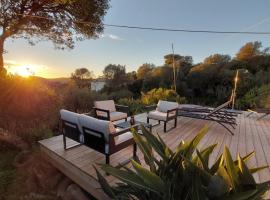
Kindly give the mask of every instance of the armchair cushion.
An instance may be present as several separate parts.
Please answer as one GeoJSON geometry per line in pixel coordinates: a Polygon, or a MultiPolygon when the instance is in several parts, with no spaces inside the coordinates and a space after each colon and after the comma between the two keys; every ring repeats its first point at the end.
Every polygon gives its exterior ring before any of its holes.
{"type": "Polygon", "coordinates": [[[127,132],[125,133],[120,135],[115,138],[115,145],[121,144],[122,143],[132,138],[133,138],[133,136],[131,132],[127,132]]]}
{"type": "MultiPolygon", "coordinates": [[[[148,118],[162,121],[167,121],[167,113],[163,112],[161,112],[156,110],[154,111],[149,112],[148,117],[148,118]]],[[[175,113],[169,113],[169,117],[171,117],[175,115],[175,113]]]]}
{"type": "Polygon", "coordinates": [[[178,103],[174,102],[165,101],[159,100],[157,107],[157,108],[156,110],[160,112],[167,113],[168,110],[177,109],[178,107],[178,103]]]}
{"type": "Polygon", "coordinates": [[[117,132],[112,122],[108,121],[102,120],[97,119],[83,114],[82,113],[79,117],[79,123],[81,127],[81,130],[83,127],[89,129],[92,129],[84,131],[89,134],[91,134],[95,136],[99,136],[98,135],[95,131],[100,132],[104,135],[104,138],[107,143],[109,140],[109,134],[117,132]],[[91,131],[92,130],[94,131],[91,131]]]}
{"type": "MultiPolygon", "coordinates": [[[[120,112],[114,111],[116,112],[110,112],[110,121],[115,121],[127,118],[127,113],[120,112]]],[[[100,116],[107,117],[107,114],[103,112],[100,112],[98,115],[100,116]]]]}
{"type": "Polygon", "coordinates": [[[115,104],[113,100],[107,100],[103,101],[95,101],[94,104],[95,107],[98,108],[106,110],[109,110],[111,112],[115,112],[116,110],[115,104]]]}

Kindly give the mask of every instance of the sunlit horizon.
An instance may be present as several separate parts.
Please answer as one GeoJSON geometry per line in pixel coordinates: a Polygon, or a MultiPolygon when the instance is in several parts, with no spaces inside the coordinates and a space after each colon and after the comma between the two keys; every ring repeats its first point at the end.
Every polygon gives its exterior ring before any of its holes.
{"type": "Polygon", "coordinates": [[[32,76],[40,77],[49,79],[58,78],[69,78],[72,72],[65,71],[59,70],[55,70],[58,68],[53,67],[49,67],[45,65],[38,64],[34,64],[30,62],[21,63],[14,60],[6,60],[5,63],[5,67],[7,71],[8,74],[17,75],[26,78],[32,76]]]}

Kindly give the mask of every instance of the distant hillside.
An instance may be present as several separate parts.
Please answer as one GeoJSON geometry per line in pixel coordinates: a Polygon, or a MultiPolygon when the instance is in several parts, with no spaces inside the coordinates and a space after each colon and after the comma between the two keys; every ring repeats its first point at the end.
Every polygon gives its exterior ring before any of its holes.
{"type": "Polygon", "coordinates": [[[55,82],[64,83],[68,83],[70,80],[70,78],[66,78],[63,77],[59,78],[53,78],[47,79],[48,81],[55,82]]]}
{"type": "Polygon", "coordinates": [[[46,78],[35,76],[31,78],[34,79],[35,79],[51,87],[56,88],[62,88],[66,86],[67,84],[68,86],[68,84],[71,79],[69,78],[46,78]]]}

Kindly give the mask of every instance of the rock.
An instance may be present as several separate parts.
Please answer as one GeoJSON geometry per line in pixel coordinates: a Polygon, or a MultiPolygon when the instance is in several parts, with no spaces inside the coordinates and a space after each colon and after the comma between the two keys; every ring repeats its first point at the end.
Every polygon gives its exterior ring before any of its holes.
{"type": "Polygon", "coordinates": [[[13,165],[18,168],[25,168],[28,163],[32,161],[33,157],[34,156],[32,156],[30,151],[23,151],[19,153],[18,153],[15,158],[13,162],[13,165]]]}
{"type": "Polygon", "coordinates": [[[59,183],[57,187],[57,197],[63,198],[63,196],[64,196],[68,186],[72,184],[72,182],[69,178],[65,177],[59,182],[59,183]]]}
{"type": "Polygon", "coordinates": [[[89,200],[89,199],[83,192],[80,188],[80,187],[75,184],[70,184],[72,185],[69,185],[67,189],[65,194],[62,199],[65,200],[89,200]]]}
{"type": "Polygon", "coordinates": [[[13,145],[17,148],[21,150],[28,150],[30,147],[22,138],[16,135],[3,130],[0,130],[0,140],[2,140],[13,145]]]}
{"type": "Polygon", "coordinates": [[[62,174],[55,168],[49,164],[47,163],[42,163],[41,159],[39,162],[40,162],[39,164],[33,167],[33,172],[36,177],[40,187],[44,189],[53,188],[55,187],[62,178],[62,174]]]}
{"type": "Polygon", "coordinates": [[[26,191],[29,193],[30,192],[34,192],[38,191],[38,186],[36,178],[33,176],[31,176],[27,178],[25,182],[26,191]]]}

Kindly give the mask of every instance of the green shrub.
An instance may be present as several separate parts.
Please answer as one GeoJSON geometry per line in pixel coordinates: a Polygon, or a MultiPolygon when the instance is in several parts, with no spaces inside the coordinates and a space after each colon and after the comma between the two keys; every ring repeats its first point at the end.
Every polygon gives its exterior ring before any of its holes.
{"type": "Polygon", "coordinates": [[[140,99],[135,99],[137,100],[130,98],[123,98],[118,101],[118,102],[120,105],[124,105],[129,106],[129,109],[130,113],[128,114],[133,115],[138,114],[144,112],[144,106],[141,101],[140,99]]]}
{"type": "Polygon", "coordinates": [[[104,100],[108,98],[106,94],[93,91],[89,91],[91,90],[88,88],[79,88],[74,85],[70,85],[68,89],[67,87],[66,94],[65,92],[64,97],[63,108],[65,108],[69,110],[81,113],[84,112],[90,112],[94,105],[94,101],[97,100],[104,100]]]}
{"type": "Polygon", "coordinates": [[[35,130],[41,126],[51,129],[55,128],[58,124],[59,115],[59,111],[61,103],[61,99],[59,95],[52,89],[48,87],[45,83],[40,80],[36,78],[27,78],[27,79],[15,76],[8,76],[0,79],[0,114],[0,127],[10,132],[15,134],[20,135],[26,134],[35,130]]]}
{"type": "Polygon", "coordinates": [[[260,87],[255,87],[250,90],[241,98],[237,100],[236,104],[237,108],[241,109],[258,108],[270,108],[270,84],[267,84],[260,87]]]}
{"type": "Polygon", "coordinates": [[[114,91],[112,92],[108,95],[109,97],[109,99],[113,99],[113,100],[117,101],[123,98],[131,98],[133,95],[130,91],[124,88],[120,89],[118,91],[114,91]]]}
{"type": "Polygon", "coordinates": [[[159,88],[157,89],[153,89],[145,94],[143,92],[142,95],[141,100],[143,104],[148,105],[153,104],[157,104],[159,100],[175,101],[176,102],[181,103],[185,103],[186,101],[185,97],[180,97],[174,90],[170,89],[159,88]]]}
{"type": "Polygon", "coordinates": [[[0,147],[1,145],[0,154],[0,199],[5,199],[5,194],[8,187],[13,181],[16,175],[16,170],[13,164],[14,159],[17,154],[19,151],[16,147],[12,146],[8,143],[6,143],[2,141],[0,141],[0,147]]]}
{"type": "Polygon", "coordinates": [[[193,140],[186,142],[181,141],[175,151],[171,150],[160,137],[156,137],[142,126],[143,136],[134,131],[133,135],[136,142],[144,156],[144,160],[147,166],[145,169],[138,158],[132,161],[133,171],[127,168],[121,169],[107,165],[101,165],[101,169],[121,181],[115,186],[110,186],[100,172],[96,170],[99,181],[105,193],[113,199],[135,199],[146,200],[150,199],[161,200],[171,199],[172,200],[180,199],[191,200],[239,200],[257,200],[261,199],[267,190],[270,189],[270,181],[258,185],[251,174],[268,167],[248,168],[246,163],[254,153],[253,152],[243,157],[238,156],[237,160],[233,161],[229,150],[226,146],[223,153],[212,166],[209,166],[209,157],[214,150],[217,144],[211,145],[202,150],[197,149],[199,143],[207,132],[207,127],[203,128],[193,140]],[[160,159],[157,159],[154,155],[159,154],[160,159]]]}

